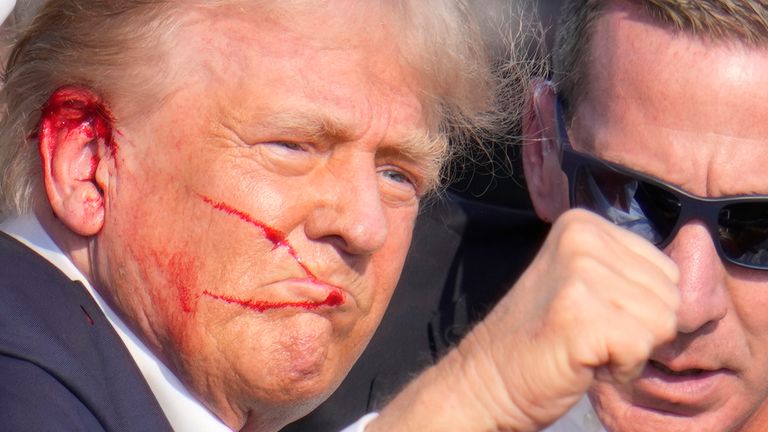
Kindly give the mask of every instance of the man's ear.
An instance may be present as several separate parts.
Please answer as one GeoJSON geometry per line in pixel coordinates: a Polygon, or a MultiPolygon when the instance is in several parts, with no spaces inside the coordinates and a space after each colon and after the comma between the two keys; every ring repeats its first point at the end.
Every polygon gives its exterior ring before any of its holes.
{"type": "Polygon", "coordinates": [[[83,236],[91,236],[97,234],[103,226],[105,215],[105,192],[109,177],[106,165],[112,150],[112,119],[98,97],[89,89],[69,86],[60,88],[53,93],[42,110],[38,133],[39,149],[42,161],[45,190],[52,209],[57,218],[72,231],[83,236]]]}
{"type": "Polygon", "coordinates": [[[552,222],[569,207],[567,179],[560,167],[560,150],[557,143],[554,117],[556,96],[551,83],[540,79],[535,79],[531,81],[529,101],[523,116],[523,167],[529,193],[535,210],[539,217],[545,221],[552,222]]]}

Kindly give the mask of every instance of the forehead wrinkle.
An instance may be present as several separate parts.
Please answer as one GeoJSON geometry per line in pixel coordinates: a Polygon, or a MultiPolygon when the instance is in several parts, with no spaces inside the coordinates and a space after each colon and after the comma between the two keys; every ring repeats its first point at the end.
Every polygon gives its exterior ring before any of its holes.
{"type": "Polygon", "coordinates": [[[270,113],[257,122],[273,132],[284,133],[290,135],[298,134],[303,139],[308,139],[323,142],[345,142],[354,140],[356,134],[353,131],[351,125],[336,117],[326,111],[318,111],[309,113],[293,111],[287,111],[283,112],[270,113]]]}

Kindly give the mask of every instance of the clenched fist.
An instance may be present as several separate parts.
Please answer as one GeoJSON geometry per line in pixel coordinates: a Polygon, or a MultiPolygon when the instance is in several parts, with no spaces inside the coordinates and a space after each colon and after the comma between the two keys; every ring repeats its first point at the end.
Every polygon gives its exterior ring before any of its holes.
{"type": "Polygon", "coordinates": [[[625,382],[639,375],[654,348],[674,338],[679,295],[676,286],[679,275],[675,264],[654,246],[641,238],[583,210],[572,210],[559,217],[537,257],[502,301],[458,346],[436,365],[418,378],[386,408],[368,430],[433,430],[448,431],[497,430],[536,431],[559,418],[582,397],[594,380],[614,380],[625,382]]]}

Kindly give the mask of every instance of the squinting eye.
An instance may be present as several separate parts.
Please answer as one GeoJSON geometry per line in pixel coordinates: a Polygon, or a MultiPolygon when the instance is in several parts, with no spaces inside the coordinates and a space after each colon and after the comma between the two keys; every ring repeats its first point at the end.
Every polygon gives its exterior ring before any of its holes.
{"type": "Polygon", "coordinates": [[[412,181],[404,174],[398,171],[394,170],[385,170],[381,172],[383,176],[392,181],[399,183],[408,184],[412,184],[412,181]]]}
{"type": "Polygon", "coordinates": [[[287,141],[271,141],[259,143],[255,146],[259,159],[264,167],[276,173],[289,176],[306,174],[317,160],[318,155],[314,152],[311,144],[301,142],[287,141]]]}
{"type": "Polygon", "coordinates": [[[304,149],[302,145],[294,142],[289,142],[277,141],[271,144],[282,148],[283,148],[287,150],[296,151],[301,151],[304,149]]]}

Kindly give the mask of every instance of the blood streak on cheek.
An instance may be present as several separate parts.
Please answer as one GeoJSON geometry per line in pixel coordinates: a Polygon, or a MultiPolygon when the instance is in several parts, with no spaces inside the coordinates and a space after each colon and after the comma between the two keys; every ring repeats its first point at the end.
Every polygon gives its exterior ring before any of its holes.
{"type": "Polygon", "coordinates": [[[158,251],[153,251],[137,253],[133,248],[129,248],[131,253],[139,264],[139,269],[144,279],[147,280],[151,278],[149,269],[160,269],[163,277],[167,282],[170,287],[174,288],[176,293],[179,304],[182,311],[186,313],[191,313],[195,311],[193,300],[193,293],[196,289],[197,283],[197,266],[195,260],[186,254],[180,252],[158,251]]]}
{"type": "Polygon", "coordinates": [[[262,312],[272,309],[286,308],[291,307],[302,308],[308,310],[314,310],[324,306],[334,307],[342,305],[344,302],[343,294],[339,288],[334,288],[322,302],[305,301],[301,302],[277,302],[256,301],[244,300],[233,297],[212,293],[206,290],[202,293],[215,299],[224,301],[228,303],[236,304],[255,311],[262,312]]]}
{"type": "Polygon", "coordinates": [[[301,260],[294,248],[288,242],[282,232],[254,219],[246,213],[220,202],[213,201],[212,199],[202,196],[203,201],[210,205],[214,208],[228,214],[235,216],[248,223],[260,229],[263,233],[267,240],[273,243],[273,250],[282,247],[287,248],[288,252],[311,280],[317,281],[317,277],[312,272],[301,260]]]}
{"type": "Polygon", "coordinates": [[[195,271],[193,263],[189,259],[185,259],[182,255],[173,255],[168,264],[168,270],[170,274],[171,283],[175,286],[177,290],[182,311],[189,313],[193,311],[191,293],[195,283],[194,279],[195,271]]]}
{"type": "MultiPolygon", "coordinates": [[[[236,217],[245,222],[258,228],[273,245],[273,251],[281,247],[286,248],[289,254],[305,273],[308,279],[317,282],[318,278],[302,261],[296,251],[287,240],[282,232],[268,225],[253,218],[248,214],[224,203],[215,201],[208,197],[201,196],[202,200],[215,209],[236,217]]],[[[309,301],[299,302],[270,302],[245,300],[213,293],[206,290],[203,294],[215,299],[238,305],[255,311],[262,312],[272,309],[292,307],[314,310],[324,306],[339,306],[344,304],[344,295],[340,288],[334,287],[325,299],[320,302],[309,301]]]]}

